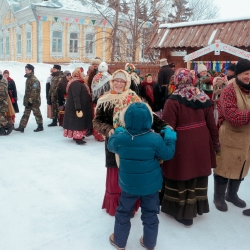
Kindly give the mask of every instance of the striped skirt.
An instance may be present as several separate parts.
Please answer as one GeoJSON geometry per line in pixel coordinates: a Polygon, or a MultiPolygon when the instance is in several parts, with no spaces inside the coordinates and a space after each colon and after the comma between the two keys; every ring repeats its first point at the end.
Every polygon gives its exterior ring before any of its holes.
{"type": "Polygon", "coordinates": [[[209,207],[207,194],[208,180],[208,176],[204,177],[200,177],[196,178],[186,181],[178,181],[167,179],[165,179],[165,188],[164,195],[162,203],[161,211],[174,217],[179,220],[184,219],[192,219],[197,216],[197,214],[201,215],[209,212],[209,207]]]}

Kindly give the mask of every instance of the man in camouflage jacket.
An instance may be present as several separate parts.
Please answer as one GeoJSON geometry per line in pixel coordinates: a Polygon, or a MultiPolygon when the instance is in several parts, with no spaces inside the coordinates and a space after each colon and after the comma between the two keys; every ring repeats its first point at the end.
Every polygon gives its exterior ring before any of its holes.
{"type": "Polygon", "coordinates": [[[41,101],[40,96],[40,83],[38,79],[34,75],[34,68],[31,64],[27,64],[25,67],[25,73],[26,71],[25,77],[27,78],[26,83],[25,93],[24,97],[23,104],[25,107],[24,113],[21,120],[18,128],[17,128],[13,130],[19,131],[23,133],[29,119],[31,111],[33,111],[38,127],[33,131],[36,132],[43,131],[43,119],[40,110],[41,101]]]}
{"type": "Polygon", "coordinates": [[[6,114],[8,110],[8,84],[7,80],[3,77],[2,71],[0,71],[0,136],[9,135],[12,131],[13,127],[6,119],[6,114]],[[7,129],[7,133],[6,131],[7,129]]]}
{"type": "Polygon", "coordinates": [[[61,66],[59,65],[54,65],[53,68],[52,78],[49,93],[49,97],[48,97],[51,102],[52,110],[52,119],[53,119],[52,123],[48,125],[49,127],[56,126],[57,126],[57,122],[59,110],[57,93],[57,89],[60,82],[63,76],[64,76],[62,71],[61,70],[61,66]]]}

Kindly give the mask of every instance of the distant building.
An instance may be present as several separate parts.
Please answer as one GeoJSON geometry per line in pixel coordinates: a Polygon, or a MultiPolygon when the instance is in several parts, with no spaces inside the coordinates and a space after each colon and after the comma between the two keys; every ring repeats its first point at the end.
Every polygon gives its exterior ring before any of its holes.
{"type": "Polygon", "coordinates": [[[54,62],[63,63],[73,61],[87,61],[92,58],[99,57],[106,61],[110,61],[110,50],[106,49],[111,46],[107,43],[106,39],[111,29],[106,19],[105,21],[96,9],[87,4],[82,4],[81,0],[52,0],[48,1],[36,0],[0,0],[0,60],[9,61],[15,61],[31,63],[33,62],[54,63],[54,62]]]}

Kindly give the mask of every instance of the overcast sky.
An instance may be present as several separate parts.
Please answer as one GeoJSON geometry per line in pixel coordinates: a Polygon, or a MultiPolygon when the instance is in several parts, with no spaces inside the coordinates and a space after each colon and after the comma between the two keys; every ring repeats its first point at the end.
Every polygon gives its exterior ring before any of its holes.
{"type": "Polygon", "coordinates": [[[214,0],[214,2],[220,9],[219,15],[220,14],[219,18],[231,18],[244,17],[249,16],[250,19],[250,0],[214,0]]]}

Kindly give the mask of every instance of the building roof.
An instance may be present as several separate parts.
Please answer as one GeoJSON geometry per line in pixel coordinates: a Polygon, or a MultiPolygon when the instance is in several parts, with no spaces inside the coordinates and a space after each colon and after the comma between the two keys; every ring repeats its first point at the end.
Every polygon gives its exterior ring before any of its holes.
{"type": "Polygon", "coordinates": [[[190,47],[205,47],[215,42],[215,40],[219,40],[224,43],[232,46],[239,47],[246,47],[250,46],[250,16],[245,18],[235,19],[211,20],[197,21],[181,23],[173,24],[164,24],[160,26],[158,32],[154,36],[151,41],[149,47],[157,49],[164,48],[174,48],[178,49],[190,47]]]}

